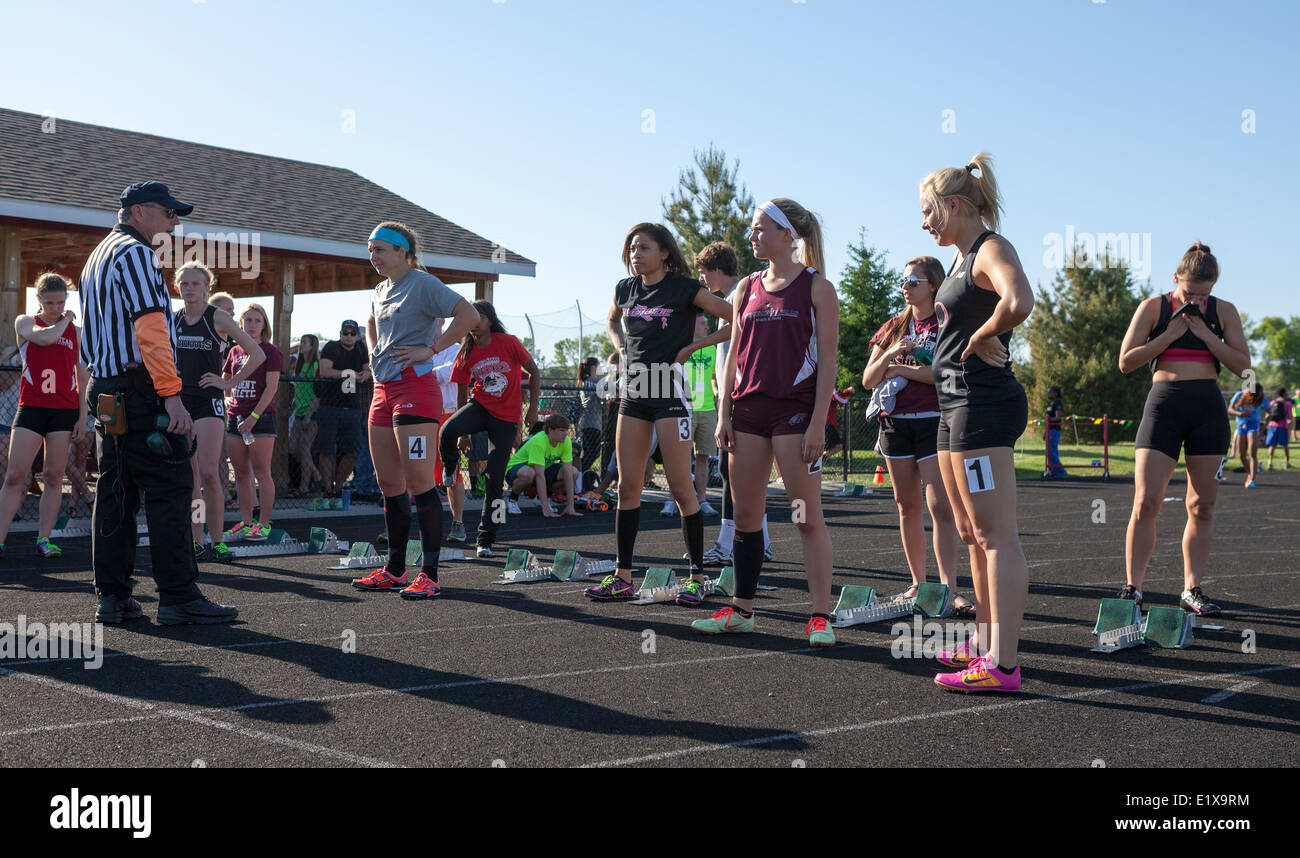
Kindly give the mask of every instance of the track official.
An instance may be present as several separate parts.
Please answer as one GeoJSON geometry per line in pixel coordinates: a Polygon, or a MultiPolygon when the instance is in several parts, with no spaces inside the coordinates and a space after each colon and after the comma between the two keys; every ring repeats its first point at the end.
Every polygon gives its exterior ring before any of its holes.
{"type": "Polygon", "coordinates": [[[182,385],[177,373],[175,330],[168,294],[149,239],[170,233],[194,208],[173,198],[166,185],[153,181],[133,184],[121,193],[118,223],[91,253],[80,280],[84,321],[81,355],[90,373],[89,406],[96,419],[100,475],[93,514],[92,561],[99,604],[96,621],[114,623],[143,617],[141,606],[131,595],[136,543],[136,516],[143,490],[153,573],[159,596],[158,622],[165,625],[231,622],[238,610],[205,600],[195,583],[198,571],[190,542],[191,470],[187,462],[193,436],[192,421],[179,396],[182,385]]]}

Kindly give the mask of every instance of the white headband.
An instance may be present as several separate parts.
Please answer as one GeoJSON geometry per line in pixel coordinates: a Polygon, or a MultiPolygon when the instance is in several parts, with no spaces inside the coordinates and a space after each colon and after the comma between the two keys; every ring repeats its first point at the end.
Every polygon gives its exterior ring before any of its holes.
{"type": "Polygon", "coordinates": [[[797,241],[800,237],[799,233],[792,225],[782,210],[770,200],[759,205],[758,209],[766,214],[782,228],[790,231],[793,240],[797,241]]]}

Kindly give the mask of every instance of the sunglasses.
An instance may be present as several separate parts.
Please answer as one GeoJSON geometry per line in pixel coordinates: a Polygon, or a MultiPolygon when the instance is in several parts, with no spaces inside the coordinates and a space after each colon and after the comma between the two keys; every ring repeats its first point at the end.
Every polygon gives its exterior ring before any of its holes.
{"type": "Polygon", "coordinates": [[[178,216],[177,210],[165,207],[160,204],[154,203],[148,203],[147,205],[155,206],[163,210],[167,218],[171,219],[178,216]]]}
{"type": "Polygon", "coordinates": [[[355,336],[359,335],[359,331],[355,330],[346,330],[341,332],[341,335],[346,336],[355,336]]]}
{"type": "Polygon", "coordinates": [[[902,288],[910,286],[915,286],[923,284],[928,286],[929,284],[928,278],[918,277],[914,275],[909,275],[902,278],[898,281],[898,286],[902,288]]]}

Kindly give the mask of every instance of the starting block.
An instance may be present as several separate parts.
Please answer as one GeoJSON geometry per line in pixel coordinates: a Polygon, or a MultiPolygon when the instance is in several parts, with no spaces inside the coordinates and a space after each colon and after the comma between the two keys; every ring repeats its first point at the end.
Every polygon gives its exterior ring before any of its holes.
{"type": "MultiPolygon", "coordinates": [[[[389,556],[376,552],[373,544],[369,542],[357,542],[351,544],[347,556],[341,559],[340,563],[326,568],[333,571],[378,568],[386,564],[389,556]]],[[[409,542],[407,552],[407,566],[422,566],[422,553],[419,542],[409,542]]],[[[439,562],[457,561],[465,559],[463,552],[459,549],[442,548],[439,554],[439,562]]],[[[348,543],[340,543],[340,550],[348,543]]]]}
{"type": "MultiPolygon", "coordinates": [[[[59,516],[50,534],[51,539],[87,538],[92,535],[93,527],[92,520],[88,518],[73,522],[66,516],[59,516]]],[[[137,526],[137,535],[147,535],[148,531],[147,523],[139,522],[137,526]]]]}
{"type": "Polygon", "coordinates": [[[941,583],[926,582],[919,585],[916,597],[877,603],[872,586],[849,585],[842,588],[839,600],[834,610],[832,626],[837,627],[846,627],[858,624],[891,620],[918,613],[928,618],[947,618],[954,612],[953,597],[947,586],[941,583]]]}
{"type": "MultiPolygon", "coordinates": [[[[627,604],[642,605],[675,601],[687,581],[677,581],[673,570],[660,568],[648,569],[635,599],[627,604]]],[[[734,597],[736,589],[734,567],[728,566],[722,569],[717,578],[704,578],[703,592],[704,596],[715,595],[734,597]]],[[[774,590],[774,586],[758,585],[757,589],[774,590]]]]}
{"type": "Polygon", "coordinates": [[[1099,644],[1090,651],[1108,653],[1144,644],[1162,648],[1188,648],[1194,643],[1194,629],[1223,630],[1223,626],[1198,623],[1197,616],[1174,607],[1150,607],[1144,621],[1136,603],[1130,599],[1102,599],[1094,631],[1099,644]]]}
{"type": "Polygon", "coordinates": [[[834,493],[834,497],[862,497],[873,496],[873,490],[863,485],[852,483],[846,483],[841,491],[834,493]]]}
{"type": "Polygon", "coordinates": [[[526,549],[509,549],[501,577],[496,583],[505,584],[533,582],[547,580],[564,581],[581,580],[595,575],[608,574],[615,570],[616,564],[615,560],[584,561],[578,551],[566,550],[556,551],[552,566],[541,566],[532,552],[526,549]]]}

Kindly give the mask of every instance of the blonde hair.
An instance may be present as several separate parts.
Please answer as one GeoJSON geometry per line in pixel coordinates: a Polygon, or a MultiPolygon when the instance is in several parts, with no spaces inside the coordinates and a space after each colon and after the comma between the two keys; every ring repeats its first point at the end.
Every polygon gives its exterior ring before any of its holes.
{"type": "Polygon", "coordinates": [[[267,343],[271,341],[272,337],[272,330],[268,315],[263,307],[256,303],[249,303],[240,313],[238,318],[241,326],[245,316],[250,312],[255,311],[261,314],[264,324],[260,339],[260,343],[267,343]]]}
{"type": "Polygon", "coordinates": [[[219,292],[213,293],[209,296],[208,303],[215,306],[218,301],[223,300],[229,300],[233,306],[234,300],[234,296],[227,292],[219,292]]]}
{"type": "Polygon", "coordinates": [[[775,198],[770,201],[781,210],[799,235],[802,242],[799,249],[799,258],[803,265],[812,268],[825,276],[823,245],[820,223],[815,215],[793,200],[786,198],[775,198]]]}
{"type": "Polygon", "coordinates": [[[1003,203],[993,171],[993,156],[985,151],[981,151],[973,157],[965,167],[942,168],[927,175],[920,183],[921,197],[939,217],[941,226],[946,225],[947,213],[943,206],[943,199],[955,197],[970,205],[987,228],[995,232],[999,229],[1003,207],[1003,203]]]}
{"type": "Polygon", "coordinates": [[[201,262],[193,260],[183,264],[175,271],[174,284],[179,287],[180,280],[184,272],[188,270],[197,270],[202,271],[207,279],[207,288],[210,290],[217,282],[217,276],[211,268],[201,262]]]}

